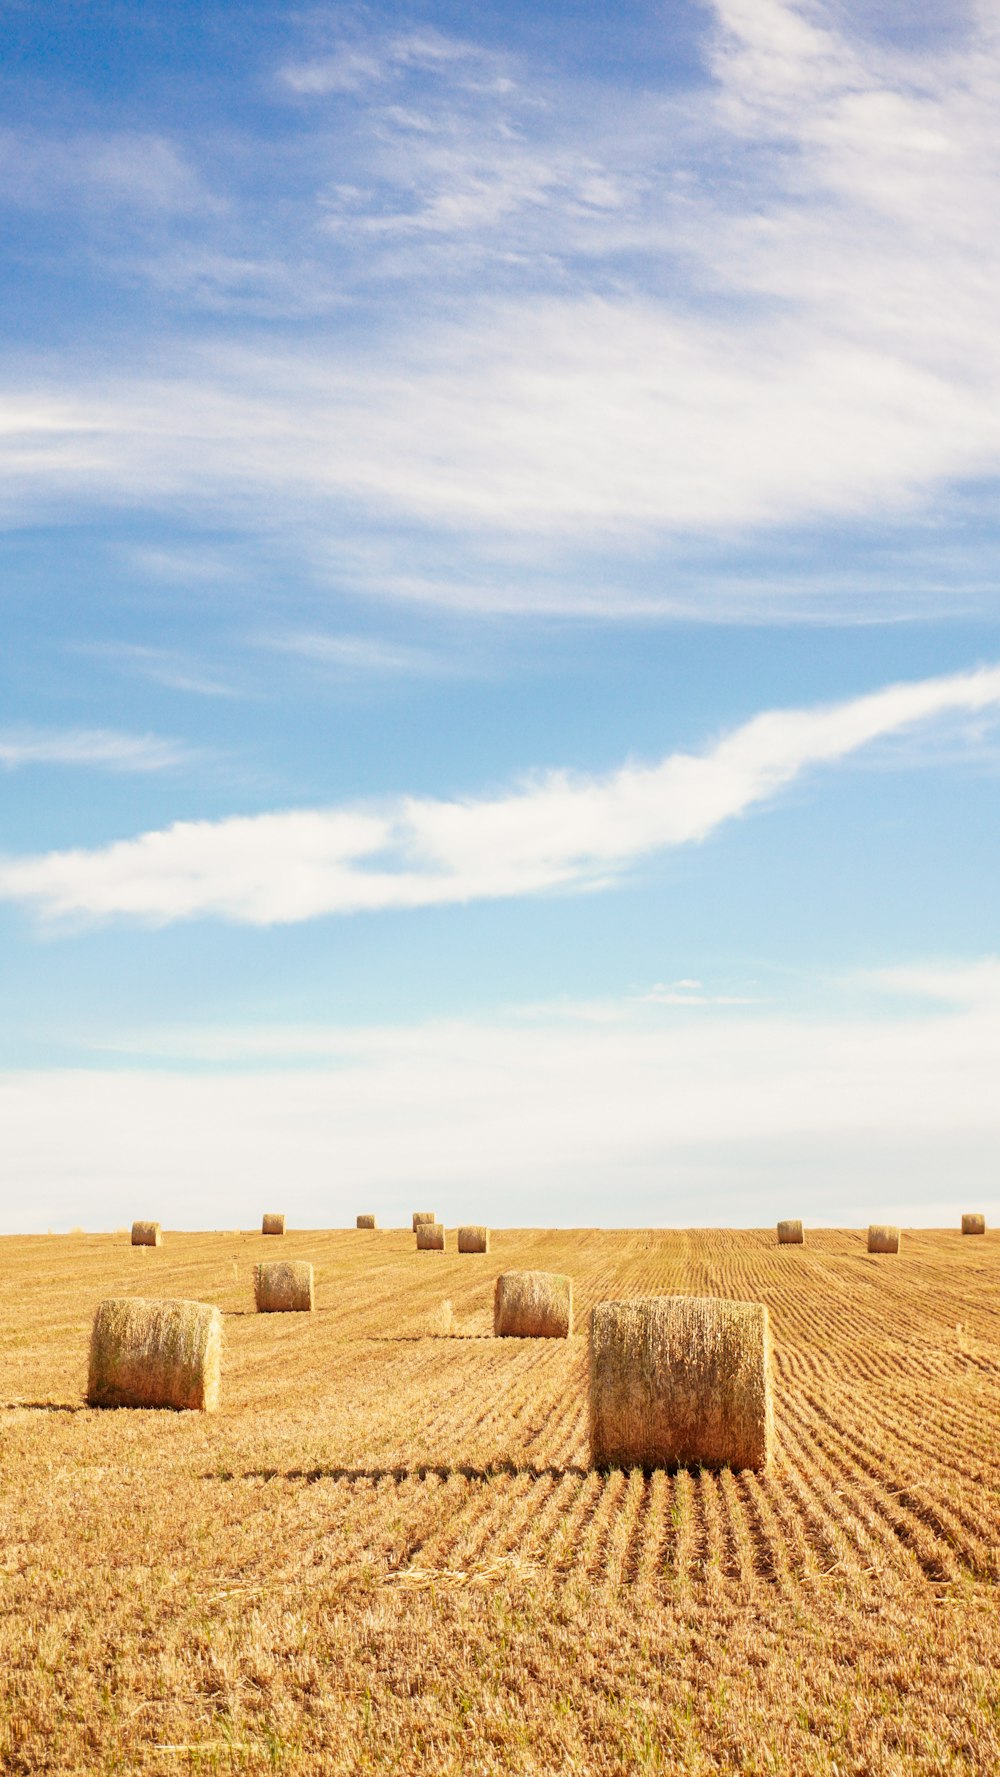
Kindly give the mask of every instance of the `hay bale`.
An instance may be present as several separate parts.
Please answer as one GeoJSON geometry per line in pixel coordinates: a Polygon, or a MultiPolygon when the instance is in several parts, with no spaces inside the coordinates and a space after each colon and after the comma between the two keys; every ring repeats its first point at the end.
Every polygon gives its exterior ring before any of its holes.
{"type": "Polygon", "coordinates": [[[149,1221],[134,1221],[131,1228],[131,1246],[150,1246],[159,1247],[162,1243],[161,1225],[157,1222],[149,1221]]]}
{"type": "Polygon", "coordinates": [[[900,1232],[898,1227],[887,1225],[871,1225],[868,1230],[867,1241],[867,1249],[870,1254],[898,1253],[900,1246],[900,1232]]]}
{"type": "Polygon", "coordinates": [[[457,1243],[459,1253],[488,1253],[490,1249],[490,1232],[487,1227],[480,1225],[469,1225],[458,1228],[457,1243]]]}
{"type": "Polygon", "coordinates": [[[712,1468],[763,1469],[770,1459],[773,1437],[770,1330],[767,1307],[758,1303],[672,1295],[601,1303],[592,1310],[590,1330],[590,1426],[592,1466],[653,1469],[703,1466],[712,1468]]]}
{"type": "Polygon", "coordinates": [[[312,1312],[314,1304],[314,1280],[313,1265],[307,1262],[287,1260],[261,1263],[255,1266],[254,1275],[255,1306],[258,1312],[312,1312]]]}
{"type": "Polygon", "coordinates": [[[365,1214],[361,1214],[356,1217],[356,1228],[359,1230],[372,1230],[376,1229],[377,1224],[375,1215],[365,1214]]]}
{"type": "Polygon", "coordinates": [[[262,1221],[262,1235],[285,1235],[285,1214],[264,1213],[262,1221]]]}
{"type": "Polygon", "coordinates": [[[498,1337],[570,1337],[573,1325],[572,1280],[567,1276],[538,1271],[509,1271],[496,1278],[494,1301],[494,1335],[498,1337]]]}
{"type": "Polygon", "coordinates": [[[961,1223],[961,1231],[963,1235],[985,1235],[986,1229],[985,1216],[981,1213],[972,1212],[962,1214],[961,1223]]]}
{"type": "Polygon", "coordinates": [[[803,1226],[801,1220],[782,1220],[777,1223],[777,1240],[779,1244],[804,1244],[803,1226]]]}
{"type": "Polygon", "coordinates": [[[444,1251],[446,1247],[445,1229],[440,1223],[422,1221],[416,1228],[416,1251],[444,1251]]]}
{"type": "Polygon", "coordinates": [[[414,1212],[412,1218],[412,1229],[415,1233],[420,1225],[433,1225],[436,1221],[436,1215],[432,1212],[414,1212]]]}
{"type": "Polygon", "coordinates": [[[95,1313],[91,1340],[87,1402],[97,1407],[150,1407],[214,1411],[218,1405],[222,1346],[222,1318],[216,1306],[184,1300],[151,1300],[139,1298],[115,1298],[103,1300],[95,1313]]]}

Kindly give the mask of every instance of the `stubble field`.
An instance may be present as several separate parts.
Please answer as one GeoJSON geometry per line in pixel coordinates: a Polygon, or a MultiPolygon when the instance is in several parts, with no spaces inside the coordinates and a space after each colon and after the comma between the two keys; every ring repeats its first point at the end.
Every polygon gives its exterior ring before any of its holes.
{"type": "Polygon", "coordinates": [[[805,1248],[777,1248],[773,1232],[577,1231],[495,1233],[490,1256],[416,1253],[410,1232],[166,1235],[162,1249],[131,1249],[126,1235],[8,1238],[0,1242],[0,1762],[5,1772],[208,1771],[503,1773],[994,1773],[1000,1764],[1000,1236],[907,1233],[899,1257],[869,1258],[860,1232],[808,1233],[805,1248]],[[772,1310],[778,1455],[769,1475],[588,1471],[585,1314],[599,1299],[678,1292],[763,1300],[772,1310]],[[226,1343],[221,1410],[214,1416],[84,1408],[89,1322],[103,1295],[144,1293],[211,1300],[224,1311],[226,1343]],[[514,1265],[562,1270],[574,1277],[579,1333],[567,1341],[493,1340],[490,1307],[495,1274],[514,1265]],[[251,1267],[262,1256],[312,1259],[317,1269],[314,1315],[255,1315],[251,1267]]]}

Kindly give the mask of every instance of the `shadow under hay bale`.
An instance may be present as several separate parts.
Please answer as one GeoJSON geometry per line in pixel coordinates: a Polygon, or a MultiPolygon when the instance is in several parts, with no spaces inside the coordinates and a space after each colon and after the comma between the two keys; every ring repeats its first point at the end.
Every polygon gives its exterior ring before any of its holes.
{"type": "Polygon", "coordinates": [[[899,1252],[901,1237],[898,1227],[887,1225],[871,1225],[868,1230],[867,1239],[867,1251],[871,1254],[894,1254],[899,1252]]]}
{"type": "Polygon", "coordinates": [[[148,1221],[137,1221],[132,1223],[131,1232],[131,1246],[150,1246],[159,1247],[162,1243],[162,1235],[161,1226],[158,1222],[148,1221]]]}
{"type": "Polygon", "coordinates": [[[442,1252],[446,1250],[446,1238],[444,1226],[436,1223],[420,1222],[416,1228],[416,1251],[438,1251],[442,1252]]]}
{"type": "Polygon", "coordinates": [[[103,1300],[95,1314],[91,1339],[87,1403],[97,1407],[175,1408],[214,1411],[218,1405],[222,1346],[222,1317],[216,1306],[182,1300],[150,1300],[139,1298],[116,1298],[103,1300]]]}
{"type": "Polygon", "coordinates": [[[490,1249],[490,1232],[487,1227],[480,1225],[469,1225],[458,1228],[457,1243],[459,1253],[480,1254],[488,1253],[490,1249]]]}
{"type": "Polygon", "coordinates": [[[264,1213],[262,1220],[262,1235],[285,1235],[285,1214],[264,1213]]]}
{"type": "Polygon", "coordinates": [[[803,1226],[801,1220],[782,1220],[777,1223],[777,1238],[778,1244],[804,1244],[803,1226]]]}
{"type": "Polygon", "coordinates": [[[572,1334],[573,1318],[572,1280],[567,1276],[539,1271],[511,1271],[499,1275],[496,1280],[494,1298],[494,1334],[498,1337],[540,1337],[567,1338],[572,1334]]]}
{"type": "Polygon", "coordinates": [[[986,1231],[985,1215],[976,1212],[962,1213],[961,1224],[961,1231],[963,1235],[984,1235],[986,1231]]]}
{"type": "Polygon", "coordinates": [[[436,1215],[432,1212],[413,1212],[412,1219],[412,1230],[415,1234],[420,1225],[433,1225],[436,1221],[436,1215]]]}
{"type": "Polygon", "coordinates": [[[677,1296],[600,1303],[592,1310],[590,1328],[590,1429],[592,1466],[599,1468],[677,1469],[695,1466],[761,1470],[769,1463],[773,1440],[769,1311],[763,1304],[677,1296]]]}
{"type": "Polygon", "coordinates": [[[376,1218],[374,1215],[362,1214],[356,1217],[356,1228],[359,1230],[375,1230],[377,1225],[376,1218]]]}
{"type": "Polygon", "coordinates": [[[255,1305],[258,1313],[283,1312],[312,1312],[314,1305],[314,1268],[310,1262],[289,1260],[259,1263],[254,1270],[255,1305]]]}

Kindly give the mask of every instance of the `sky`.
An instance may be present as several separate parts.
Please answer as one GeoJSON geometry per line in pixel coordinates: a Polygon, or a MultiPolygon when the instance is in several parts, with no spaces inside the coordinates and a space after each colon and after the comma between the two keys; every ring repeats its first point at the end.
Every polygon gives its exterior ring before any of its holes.
{"type": "Polygon", "coordinates": [[[268,1207],[300,1227],[348,1225],[363,1210],[396,1227],[427,1206],[450,1225],[767,1225],[786,1214],[824,1225],[954,1225],[962,1208],[1000,1218],[1000,587],[1000,335],[1000,21],[993,6],[770,0],[601,4],[550,0],[312,6],[14,0],[0,24],[0,639],[0,1231],[255,1225],[268,1207]]]}

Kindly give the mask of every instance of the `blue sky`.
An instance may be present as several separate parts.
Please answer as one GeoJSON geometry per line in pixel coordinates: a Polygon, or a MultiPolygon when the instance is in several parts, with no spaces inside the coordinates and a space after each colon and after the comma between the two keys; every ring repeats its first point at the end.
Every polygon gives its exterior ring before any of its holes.
{"type": "Polygon", "coordinates": [[[152,4],[8,8],[0,80],[0,203],[3,207],[0,654],[0,1161],[5,1229],[117,1226],[140,1214],[178,1225],[250,1225],[271,1201],[302,1226],[342,1222],[371,1207],[391,1223],[428,1198],[447,1221],[765,1224],[786,1213],[826,1222],[951,1222],[963,1206],[1000,1214],[998,831],[1000,358],[996,341],[1000,32],[987,5],[940,9],[724,0],[713,6],[390,6],[297,8],[152,4]]]}

